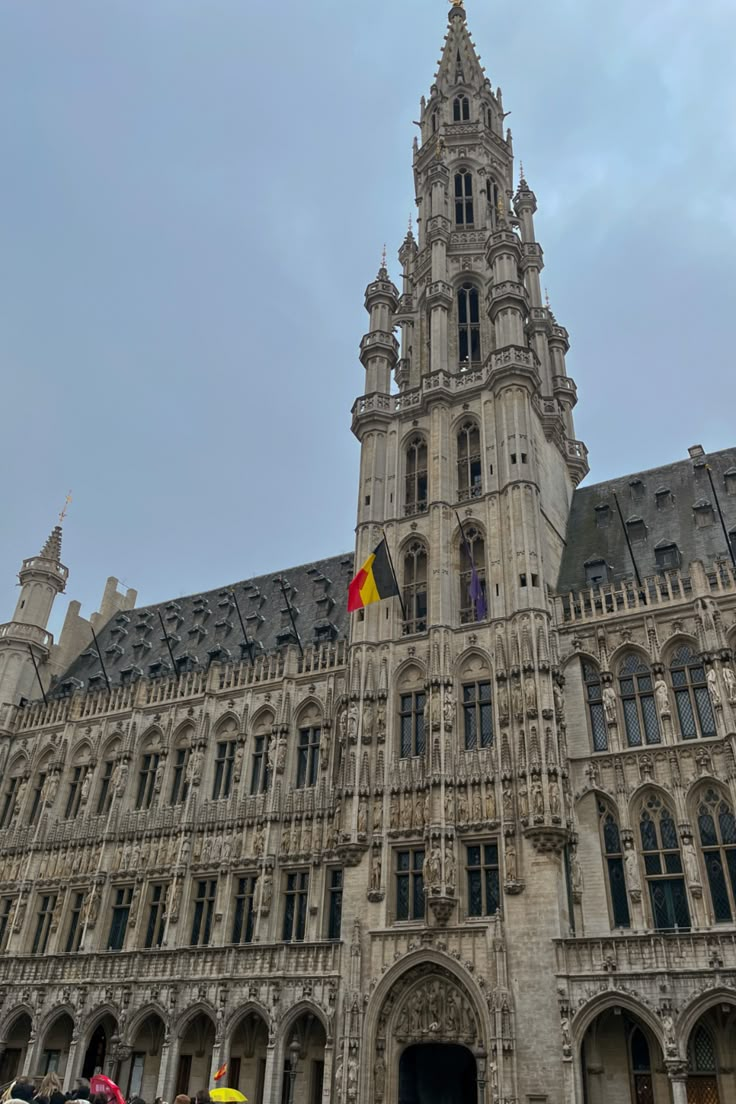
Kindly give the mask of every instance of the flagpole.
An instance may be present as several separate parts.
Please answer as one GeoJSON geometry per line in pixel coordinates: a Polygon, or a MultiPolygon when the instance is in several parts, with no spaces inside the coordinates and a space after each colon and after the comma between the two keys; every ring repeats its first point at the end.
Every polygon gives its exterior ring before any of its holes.
{"type": "Polygon", "coordinates": [[[713,480],[711,466],[707,464],[705,465],[720,521],[726,543],[734,569],[736,569],[736,555],[734,551],[733,544],[728,532],[718,496],[713,480]]]}
{"type": "Polygon", "coordinates": [[[407,619],[405,607],[398,580],[391,555],[390,549],[385,530],[382,525],[381,530],[386,548],[389,563],[397,588],[403,619],[405,622],[407,619]]]}
{"type": "Polygon", "coordinates": [[[303,648],[300,636],[297,629],[293,612],[289,598],[286,591],[283,576],[279,578],[282,594],[286,603],[293,632],[296,638],[301,657],[303,658],[304,654],[303,648]]]}

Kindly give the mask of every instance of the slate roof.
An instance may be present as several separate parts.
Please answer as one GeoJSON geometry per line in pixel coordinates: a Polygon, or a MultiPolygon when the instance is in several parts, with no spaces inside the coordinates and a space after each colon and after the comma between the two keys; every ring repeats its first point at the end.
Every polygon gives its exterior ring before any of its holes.
{"type": "Polygon", "coordinates": [[[634,570],[614,498],[617,493],[622,514],[632,539],[632,547],[641,578],[655,575],[662,569],[658,560],[667,545],[676,544],[683,570],[696,559],[708,566],[717,560],[729,559],[729,554],[705,464],[709,465],[728,531],[736,529],[736,447],[694,459],[689,459],[578,489],[574,493],[566,534],[567,545],[562,560],[557,589],[561,594],[587,587],[586,563],[603,559],[608,566],[608,582],[634,577],[634,570]]]}
{"type": "MultiPolygon", "coordinates": [[[[223,662],[238,661],[248,654],[237,610],[238,606],[255,657],[296,641],[279,579],[283,579],[302,646],[343,638],[348,636],[347,589],[353,574],[354,553],[343,554],[212,590],[118,613],[96,634],[110,683],[117,686],[130,677],[159,677],[173,671],[166,634],[176,663],[183,669],[204,669],[214,660],[223,662]],[[159,613],[166,631],[164,635],[159,613]]],[[[99,656],[92,645],[78,657],[56,683],[58,693],[75,686],[101,688],[104,683],[99,656]]]]}

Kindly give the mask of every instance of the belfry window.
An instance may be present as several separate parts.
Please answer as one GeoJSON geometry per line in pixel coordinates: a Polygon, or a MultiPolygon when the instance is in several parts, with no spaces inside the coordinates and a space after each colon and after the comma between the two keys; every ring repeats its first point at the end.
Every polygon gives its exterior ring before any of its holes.
{"type": "Polygon", "coordinates": [[[479,292],[471,283],[464,283],[458,292],[457,298],[458,312],[458,347],[459,365],[462,370],[470,365],[480,363],[481,357],[479,292]]]}
{"type": "Polygon", "coordinates": [[[702,664],[692,653],[691,649],[686,645],[677,650],[672,658],[670,669],[682,739],[692,739],[700,736],[713,738],[717,734],[714,716],[707,684],[705,670],[702,664]]]}
{"type": "Polygon", "coordinates": [[[405,515],[409,516],[426,511],[428,497],[427,446],[425,441],[422,437],[418,436],[411,440],[406,452],[405,501],[405,515]]]}
{"type": "Polygon", "coordinates": [[[455,98],[453,105],[453,122],[470,121],[470,105],[468,96],[460,96],[455,98]]]}
{"type": "Polygon", "coordinates": [[[486,185],[486,192],[491,225],[495,228],[498,214],[499,194],[498,186],[492,178],[488,178],[486,185]]]}
{"type": "Polygon", "coordinates": [[[472,176],[469,170],[463,170],[455,175],[455,218],[457,226],[472,226],[474,221],[473,198],[473,187],[472,176]]]}
{"type": "Polygon", "coordinates": [[[650,794],[643,803],[640,816],[640,832],[645,872],[649,890],[653,926],[659,930],[680,929],[690,930],[690,915],[677,830],[672,813],[657,794],[650,794]]]}
{"type": "Polygon", "coordinates": [[[425,546],[417,541],[412,543],[405,553],[403,562],[404,572],[403,599],[405,614],[404,635],[425,632],[427,628],[428,596],[427,588],[428,572],[427,554],[425,546]]]}
{"type": "Polygon", "coordinates": [[[628,746],[640,746],[645,742],[649,744],[660,744],[661,740],[658,717],[654,699],[652,675],[649,669],[637,654],[631,653],[624,657],[619,669],[620,687],[628,746]]]}
{"type": "Polygon", "coordinates": [[[480,443],[480,435],[478,425],[473,421],[468,421],[461,426],[457,439],[458,501],[464,501],[471,498],[479,498],[482,493],[482,477],[480,443]]]}

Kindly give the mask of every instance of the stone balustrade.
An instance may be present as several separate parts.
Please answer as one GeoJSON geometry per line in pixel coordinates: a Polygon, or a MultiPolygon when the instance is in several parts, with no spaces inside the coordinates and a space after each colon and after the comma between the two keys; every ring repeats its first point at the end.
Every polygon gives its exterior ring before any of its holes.
{"type": "Polygon", "coordinates": [[[736,932],[693,932],[671,933],[651,932],[639,934],[611,935],[598,938],[573,938],[556,941],[557,973],[571,978],[629,974],[683,973],[690,974],[697,970],[736,969],[736,932]]]}

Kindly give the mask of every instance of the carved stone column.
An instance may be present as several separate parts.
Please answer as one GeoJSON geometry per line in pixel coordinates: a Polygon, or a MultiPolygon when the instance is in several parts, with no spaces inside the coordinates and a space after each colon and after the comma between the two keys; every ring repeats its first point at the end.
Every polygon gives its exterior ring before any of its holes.
{"type": "Polygon", "coordinates": [[[34,1028],[32,1028],[26,1049],[22,1065],[21,1074],[24,1077],[33,1076],[35,1072],[36,1056],[38,1041],[34,1028]]]}
{"type": "Polygon", "coordinates": [[[322,1104],[330,1104],[332,1097],[332,1077],[333,1057],[334,1049],[332,1044],[329,1041],[324,1048],[324,1061],[323,1076],[322,1099],[322,1104]]]}
{"type": "Polygon", "coordinates": [[[263,1104],[277,1104],[277,1099],[276,1094],[279,1088],[278,1078],[274,1076],[275,1070],[275,1060],[276,1046],[275,1042],[269,1041],[266,1053],[266,1061],[264,1077],[263,1100],[263,1104]]]}
{"type": "Polygon", "coordinates": [[[688,1104],[687,1087],[687,1064],[678,1060],[666,1062],[667,1070],[671,1085],[672,1091],[673,1104],[688,1104]]]}
{"type": "Polygon", "coordinates": [[[79,1041],[79,1036],[74,1030],[70,1040],[70,1045],[67,1057],[63,1081],[63,1090],[66,1092],[70,1091],[75,1077],[75,1072],[77,1061],[77,1053],[79,1041]]]}
{"type": "Polygon", "coordinates": [[[160,1054],[159,1068],[156,1089],[156,1097],[163,1099],[173,1099],[173,1093],[169,1097],[165,1096],[171,1056],[171,1041],[168,1029],[166,1029],[162,1040],[160,1054]]]}

